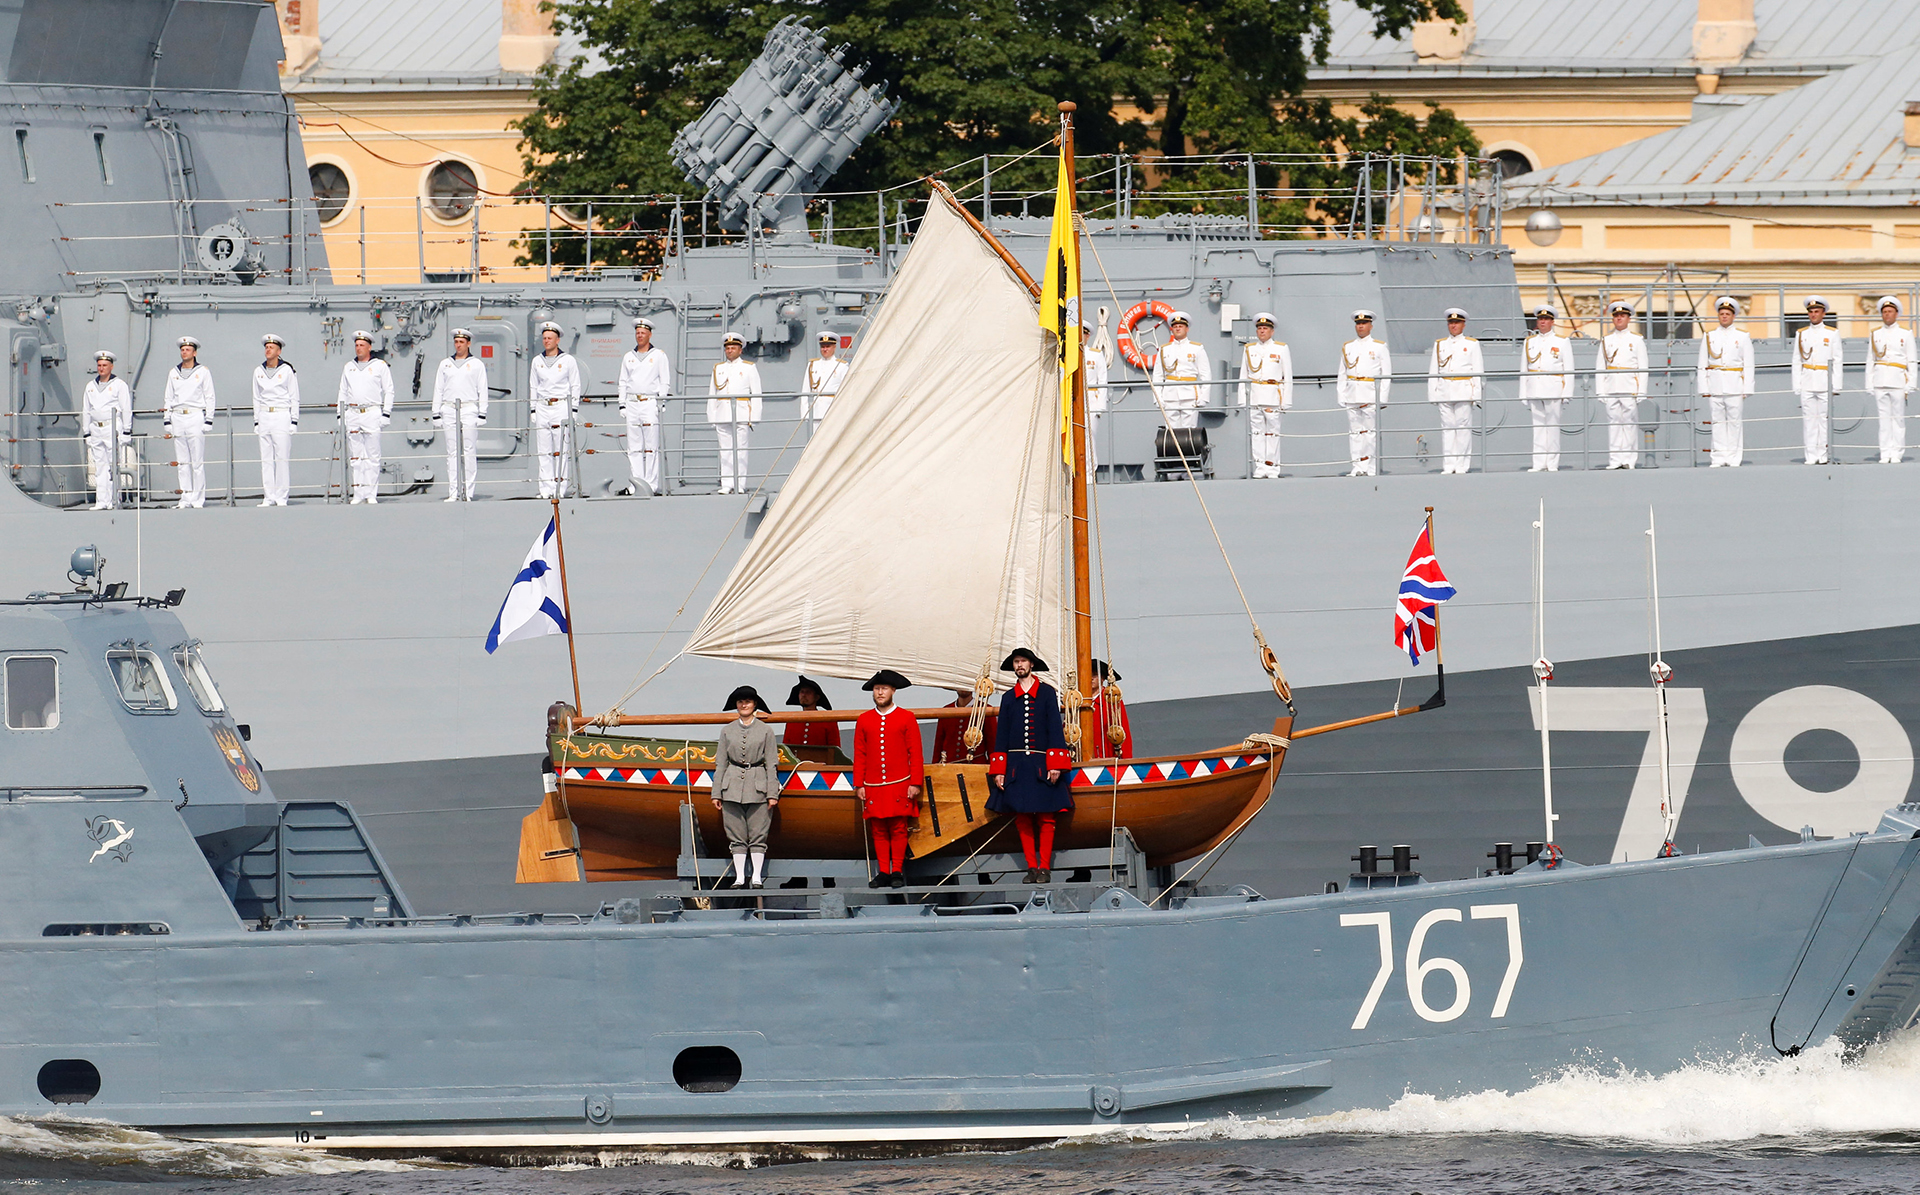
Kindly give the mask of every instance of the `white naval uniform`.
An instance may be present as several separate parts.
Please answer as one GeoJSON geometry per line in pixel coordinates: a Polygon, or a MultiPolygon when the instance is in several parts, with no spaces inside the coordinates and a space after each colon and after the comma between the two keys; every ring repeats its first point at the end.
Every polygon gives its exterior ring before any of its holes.
{"type": "Polygon", "coordinates": [[[1711,467],[1737,467],[1743,461],[1743,400],[1754,392],[1754,353],[1750,335],[1740,328],[1714,326],[1701,339],[1697,371],[1699,392],[1708,400],[1711,423],[1711,467]]]}
{"type": "Polygon", "coordinates": [[[1809,325],[1797,331],[1791,363],[1791,385],[1798,398],[1803,418],[1804,461],[1808,464],[1826,464],[1829,458],[1829,416],[1831,400],[1844,386],[1843,337],[1831,324],[1809,325]]]}
{"type": "Polygon", "coordinates": [[[550,356],[542,352],[534,357],[530,369],[530,394],[535,453],[539,461],[540,497],[566,496],[569,477],[572,423],[582,392],[582,386],[577,363],[571,354],[561,351],[550,356]]]}
{"type": "Polygon", "coordinates": [[[485,365],[481,359],[470,354],[466,358],[445,357],[437,368],[431,408],[432,418],[446,428],[447,472],[450,498],[466,501],[474,499],[477,482],[477,429],[485,423],[489,398],[489,383],[485,365]]]}
{"type": "Polygon", "coordinates": [[[199,508],[205,506],[205,469],[204,446],[206,433],[212,426],[216,402],[211,374],[206,366],[197,364],[184,373],[179,365],[168,370],[162,421],[174,441],[180,498],[177,505],[181,508],[199,508]]]}
{"type": "Polygon", "coordinates": [[[1210,361],[1205,349],[1188,339],[1169,341],[1155,356],[1151,380],[1164,412],[1165,425],[1171,429],[1191,429],[1198,425],[1198,408],[1209,403],[1211,372],[1210,361]]]}
{"type": "Polygon", "coordinates": [[[660,402],[671,393],[671,368],[668,355],[659,347],[650,347],[645,353],[630,349],[623,358],[618,381],[619,406],[625,418],[627,430],[627,451],[630,473],[634,481],[656,494],[660,492],[659,455],[660,402]]]}
{"type": "Polygon", "coordinates": [[[1533,334],[1525,341],[1520,393],[1529,410],[1533,427],[1532,440],[1531,471],[1557,471],[1559,465],[1561,428],[1567,403],[1572,394],[1572,348],[1568,338],[1555,332],[1533,334]]]}
{"type": "Polygon", "coordinates": [[[132,398],[126,383],[112,374],[103,386],[96,376],[88,381],[83,394],[82,417],[89,457],[95,476],[96,502],[93,509],[115,509],[118,503],[118,469],[117,454],[119,443],[130,439],[132,422],[132,398]]]}
{"type": "Polygon", "coordinates": [[[1605,407],[1609,422],[1609,468],[1633,469],[1637,466],[1639,426],[1638,403],[1648,395],[1648,353],[1644,337],[1630,329],[1610,331],[1598,342],[1594,364],[1595,391],[1605,407]]]}
{"type": "Polygon", "coordinates": [[[832,405],[834,398],[849,372],[849,362],[838,357],[823,359],[817,356],[808,362],[803,381],[801,400],[801,418],[811,418],[815,431],[832,405]]]}
{"type": "Polygon", "coordinates": [[[1905,452],[1907,395],[1916,388],[1916,372],[1920,370],[1913,333],[1897,324],[1889,326],[1883,324],[1870,333],[1867,371],[1868,386],[1874,394],[1878,412],[1880,459],[1881,463],[1900,463],[1905,452]]]}
{"type": "Polygon", "coordinates": [[[264,504],[287,506],[290,483],[290,460],[291,438],[299,423],[300,400],[297,373],[291,365],[283,361],[270,371],[264,362],[253,370],[253,421],[259,442],[264,504]]]}
{"type": "Polygon", "coordinates": [[[1484,355],[1478,340],[1464,334],[1437,339],[1430,353],[1428,376],[1428,399],[1437,409],[1442,427],[1443,474],[1464,474],[1469,471],[1472,453],[1472,413],[1474,405],[1482,400],[1484,389],[1484,355]]]}
{"type": "Polygon", "coordinates": [[[762,416],[762,383],[756,364],[743,358],[734,361],[722,360],[714,366],[710,381],[707,417],[714,428],[719,448],[719,478],[722,494],[745,490],[751,426],[762,416]]]}
{"type": "Polygon", "coordinates": [[[1346,409],[1349,424],[1350,476],[1376,476],[1378,472],[1376,446],[1377,434],[1377,407],[1388,402],[1392,369],[1389,351],[1385,343],[1369,336],[1345,342],[1341,348],[1342,370],[1336,382],[1336,401],[1346,409]]]}
{"type": "Polygon", "coordinates": [[[394,398],[394,389],[390,370],[386,362],[374,358],[363,364],[355,359],[345,363],[337,395],[337,404],[347,440],[352,503],[376,503],[382,462],[381,429],[389,419],[394,398]]]}
{"type": "Polygon", "coordinates": [[[1256,339],[1245,344],[1243,351],[1243,368],[1238,397],[1241,405],[1248,407],[1253,478],[1275,478],[1281,476],[1281,412],[1292,406],[1294,379],[1290,351],[1285,342],[1271,339],[1263,342],[1256,339]]]}
{"type": "Polygon", "coordinates": [[[1087,461],[1089,469],[1098,468],[1098,439],[1101,425],[1107,406],[1107,387],[1109,380],[1109,366],[1104,353],[1088,348],[1083,353],[1084,384],[1086,400],[1087,430],[1087,461]]]}

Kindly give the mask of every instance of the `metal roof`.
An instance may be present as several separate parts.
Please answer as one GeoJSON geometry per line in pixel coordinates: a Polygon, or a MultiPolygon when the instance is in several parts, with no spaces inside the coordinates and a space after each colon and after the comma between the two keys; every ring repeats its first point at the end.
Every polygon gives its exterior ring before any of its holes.
{"type": "Polygon", "coordinates": [[[1729,205],[1810,202],[1884,206],[1920,204],[1920,150],[1908,150],[1903,139],[1905,103],[1920,96],[1920,60],[1904,49],[1675,129],[1596,155],[1512,178],[1506,185],[1509,197],[1521,206],[1657,202],[1729,205]]]}
{"type": "MultiPolygon", "coordinates": [[[[501,0],[325,0],[320,7],[321,52],[316,68],[288,84],[290,90],[347,85],[443,86],[523,84],[528,76],[504,74],[499,63],[499,40],[502,29],[501,0]]],[[[556,55],[563,61],[581,53],[577,38],[564,37],[556,55]]]]}
{"type": "MultiPolygon", "coordinates": [[[[1351,0],[1331,0],[1333,32],[1327,66],[1315,71],[1316,76],[1379,72],[1398,74],[1476,70],[1545,72],[1569,69],[1693,74],[1692,35],[1697,6],[1685,0],[1622,0],[1597,6],[1588,0],[1474,0],[1475,40],[1459,62],[1418,64],[1408,36],[1380,40],[1373,35],[1373,17],[1351,0]]],[[[1821,72],[1842,68],[1920,39],[1910,0],[1836,0],[1813,11],[1801,0],[1755,0],[1757,39],[1741,63],[1723,69],[1726,74],[1796,70],[1821,72]]]]}

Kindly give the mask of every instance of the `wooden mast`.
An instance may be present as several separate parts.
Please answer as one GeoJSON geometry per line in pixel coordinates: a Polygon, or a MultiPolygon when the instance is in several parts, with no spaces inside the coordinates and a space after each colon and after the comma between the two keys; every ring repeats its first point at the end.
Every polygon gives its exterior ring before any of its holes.
{"type": "MultiPolygon", "coordinates": [[[[1104,758],[1111,753],[1102,728],[1096,725],[1093,702],[1102,682],[1093,673],[1088,515],[1087,421],[1083,337],[1075,337],[1080,357],[1072,374],[1071,445],[1072,467],[1070,471],[1073,619],[1077,672],[1086,699],[1079,712],[1081,759],[1104,758]]],[[[1061,153],[1068,186],[1067,202],[1077,216],[1077,184],[1075,170],[1073,115],[1076,103],[1064,100],[1058,104],[1061,117],[1061,153]]],[[[1078,296],[1080,279],[1075,277],[1073,291],[1078,296]]],[[[1076,310],[1075,316],[1084,327],[1084,320],[1076,310]]],[[[1077,221],[1073,231],[1078,240],[1077,221]]]]}

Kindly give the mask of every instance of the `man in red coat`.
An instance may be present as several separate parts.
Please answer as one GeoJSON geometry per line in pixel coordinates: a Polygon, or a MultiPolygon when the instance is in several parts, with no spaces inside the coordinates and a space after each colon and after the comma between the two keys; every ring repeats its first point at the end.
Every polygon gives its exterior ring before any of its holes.
{"type": "Polygon", "coordinates": [[[907,678],[892,669],[881,669],[862,687],[873,694],[875,708],[861,714],[855,725],[853,779],[865,819],[869,823],[878,872],[869,887],[905,887],[903,870],[909,827],[917,816],[924,775],[921,734],[916,717],[895,703],[896,690],[911,686],[907,678]]]}
{"type": "Polygon", "coordinates": [[[1123,678],[1104,661],[1096,659],[1091,662],[1100,682],[1093,704],[1095,732],[1098,737],[1098,750],[1090,753],[1090,757],[1103,757],[1124,760],[1133,758],[1133,745],[1128,714],[1116,683],[1123,678]],[[1111,734],[1116,718],[1122,739],[1116,745],[1111,734]]]}
{"type": "MultiPolygon", "coordinates": [[[[964,736],[970,719],[953,718],[941,720],[936,729],[934,749],[934,762],[942,764],[975,764],[986,763],[996,734],[997,715],[990,704],[984,720],[982,743],[970,751],[966,746],[964,736]]],[[[954,689],[959,698],[946,708],[965,709],[974,705],[974,695],[971,690],[954,689]]]]}
{"type": "MultiPolygon", "coordinates": [[[[839,726],[833,722],[790,722],[785,725],[782,741],[798,759],[816,763],[833,762],[835,752],[842,744],[839,726]]],[[[803,711],[829,710],[833,708],[818,683],[800,674],[787,700],[787,706],[799,706],[803,711]]]]}

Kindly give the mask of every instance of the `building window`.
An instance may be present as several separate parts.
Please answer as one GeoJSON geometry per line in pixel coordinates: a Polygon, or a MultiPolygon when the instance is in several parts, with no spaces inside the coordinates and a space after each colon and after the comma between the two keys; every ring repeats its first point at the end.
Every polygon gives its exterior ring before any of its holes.
{"type": "Polygon", "coordinates": [[[1516,150],[1502,149],[1489,154],[1503,180],[1532,171],[1534,167],[1527,157],[1516,150]]]}
{"type": "Polygon", "coordinates": [[[22,181],[31,185],[35,180],[28,144],[29,129],[17,126],[15,132],[18,158],[22,181]]]}
{"type": "Polygon", "coordinates": [[[96,159],[103,185],[109,186],[113,185],[112,171],[105,144],[106,138],[106,129],[93,129],[92,136],[96,155],[96,159]]]}
{"type": "Polygon", "coordinates": [[[5,660],[4,678],[6,726],[15,730],[52,729],[59,725],[58,663],[52,656],[16,656],[5,660]]]}
{"type": "Polygon", "coordinates": [[[351,199],[351,185],[345,171],[335,163],[319,162],[309,166],[309,178],[319,218],[322,224],[328,224],[340,219],[351,199]]]}
{"type": "Polygon", "coordinates": [[[435,166],[428,177],[427,196],[430,208],[440,218],[451,220],[463,218],[471,212],[477,199],[479,189],[474,168],[460,161],[444,161],[435,166]]]}
{"type": "Polygon", "coordinates": [[[224,702],[200,652],[199,643],[195,641],[174,649],[174,662],[186,681],[189,692],[196,704],[203,713],[212,715],[224,712],[224,702]]]}
{"type": "Polygon", "coordinates": [[[138,713],[172,712],[177,706],[176,698],[158,657],[151,652],[138,648],[111,650],[107,656],[107,663],[120,698],[129,710],[138,713]]]}

